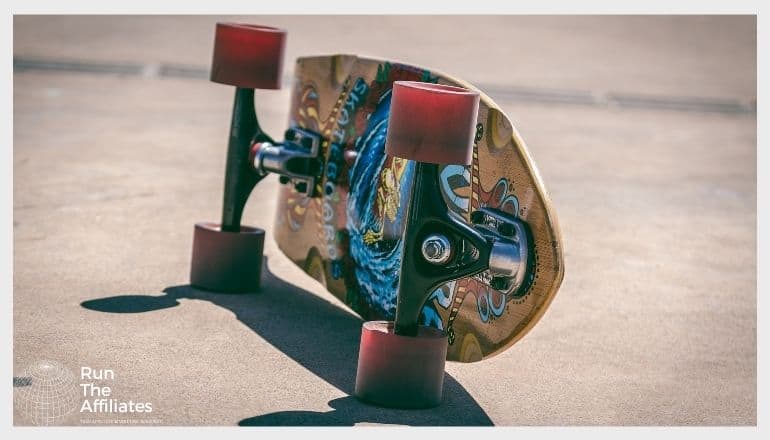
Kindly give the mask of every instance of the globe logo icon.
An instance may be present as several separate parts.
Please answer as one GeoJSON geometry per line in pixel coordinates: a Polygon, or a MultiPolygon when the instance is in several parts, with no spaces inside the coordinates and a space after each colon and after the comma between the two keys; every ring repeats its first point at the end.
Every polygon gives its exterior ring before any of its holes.
{"type": "Polygon", "coordinates": [[[56,425],[62,423],[65,418],[77,408],[80,395],[75,375],[60,363],[52,361],[39,361],[27,367],[23,374],[24,386],[18,387],[15,401],[21,411],[26,414],[33,425],[56,425]]]}

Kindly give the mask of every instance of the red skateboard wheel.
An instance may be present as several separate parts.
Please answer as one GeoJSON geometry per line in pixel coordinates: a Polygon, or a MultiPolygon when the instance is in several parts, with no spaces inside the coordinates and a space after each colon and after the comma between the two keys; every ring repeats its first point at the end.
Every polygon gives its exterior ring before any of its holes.
{"type": "Polygon", "coordinates": [[[281,29],[265,26],[231,23],[217,23],[216,28],[212,65],[210,77],[211,81],[235,86],[243,88],[264,89],[279,89],[281,85],[281,79],[286,31],[281,29]]]}
{"type": "Polygon", "coordinates": [[[261,229],[245,226],[241,226],[240,232],[234,232],[222,231],[219,224],[211,223],[196,223],[194,231],[190,284],[209,291],[235,293],[253,292],[259,290],[260,285],[265,231],[261,229]]]}
{"type": "Polygon", "coordinates": [[[417,161],[438,164],[470,164],[472,160],[472,151],[479,104],[479,93],[459,87],[437,84],[408,81],[396,81],[393,86],[385,152],[389,155],[417,161]]]}
{"type": "Polygon", "coordinates": [[[402,336],[394,333],[394,323],[386,321],[371,321],[363,323],[355,387],[355,396],[366,402],[381,406],[396,408],[428,408],[440,405],[442,398],[445,360],[447,352],[447,337],[442,331],[429,327],[420,326],[416,337],[402,336]]]}

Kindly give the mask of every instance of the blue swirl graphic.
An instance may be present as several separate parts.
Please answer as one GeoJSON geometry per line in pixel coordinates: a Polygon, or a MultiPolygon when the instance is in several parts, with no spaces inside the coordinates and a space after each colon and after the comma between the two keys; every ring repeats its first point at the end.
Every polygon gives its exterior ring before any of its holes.
{"type": "MultiPolygon", "coordinates": [[[[349,174],[350,189],[347,204],[347,228],[349,233],[351,258],[356,262],[355,269],[360,294],[368,302],[371,308],[386,319],[393,319],[395,315],[396,300],[402,244],[401,235],[403,228],[402,222],[406,203],[401,203],[394,221],[390,222],[386,217],[380,218],[376,211],[377,190],[380,186],[380,174],[386,159],[385,148],[391,94],[388,90],[380,99],[376,109],[369,117],[366,131],[356,141],[357,158],[349,174]],[[367,232],[381,233],[381,239],[369,244],[363,240],[367,232]]],[[[412,162],[408,162],[400,179],[399,194],[402,201],[406,201],[409,195],[409,185],[404,183],[411,181],[414,169],[412,162]]]]}

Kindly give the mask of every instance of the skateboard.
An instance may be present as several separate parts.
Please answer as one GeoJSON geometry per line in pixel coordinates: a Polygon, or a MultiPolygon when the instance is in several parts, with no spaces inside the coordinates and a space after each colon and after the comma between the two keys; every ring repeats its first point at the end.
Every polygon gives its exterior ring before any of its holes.
{"type": "Polygon", "coordinates": [[[240,224],[241,214],[253,187],[270,172],[281,176],[273,238],[286,256],[368,322],[363,325],[356,394],[365,401],[388,406],[411,407],[435,406],[441,399],[444,360],[474,363],[501,353],[523,337],[543,315],[560,286],[564,272],[561,237],[553,207],[532,158],[513,124],[493,100],[470,84],[439,71],[397,61],[340,54],[298,58],[295,65],[288,128],[278,142],[260,129],[256,115],[253,89],[279,89],[286,31],[267,27],[224,23],[217,24],[211,80],[236,86],[226,171],[222,222],[196,224],[190,283],[210,291],[243,292],[258,291],[265,231],[240,224]]]}

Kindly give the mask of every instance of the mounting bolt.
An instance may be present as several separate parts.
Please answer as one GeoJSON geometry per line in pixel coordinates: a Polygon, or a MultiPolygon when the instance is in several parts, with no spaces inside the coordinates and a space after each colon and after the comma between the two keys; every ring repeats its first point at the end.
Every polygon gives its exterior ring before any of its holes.
{"type": "Polygon", "coordinates": [[[445,264],[451,258],[451,245],[449,240],[446,236],[439,234],[431,234],[423,241],[421,249],[422,250],[422,254],[426,261],[432,264],[439,265],[445,264]]]}
{"type": "Polygon", "coordinates": [[[296,191],[300,193],[305,193],[307,190],[307,183],[305,182],[296,182],[294,186],[296,191]]]}

